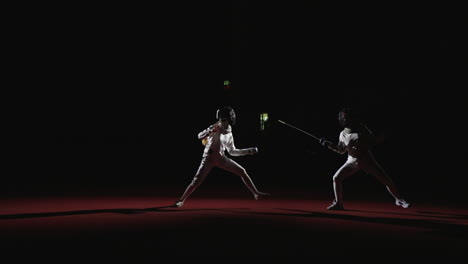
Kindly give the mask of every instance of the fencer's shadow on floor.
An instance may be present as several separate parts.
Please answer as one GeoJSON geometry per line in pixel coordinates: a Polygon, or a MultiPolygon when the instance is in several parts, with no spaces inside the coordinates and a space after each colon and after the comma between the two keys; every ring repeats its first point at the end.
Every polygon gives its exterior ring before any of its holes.
{"type": "Polygon", "coordinates": [[[56,212],[26,213],[0,215],[0,220],[34,218],[92,214],[108,213],[121,214],[140,214],[148,212],[162,212],[166,213],[177,212],[210,211],[267,215],[277,216],[300,217],[312,217],[338,219],[375,223],[389,224],[416,227],[421,227],[435,229],[451,230],[457,232],[462,232],[468,236],[468,226],[446,222],[442,222],[438,219],[457,220],[464,220],[468,219],[467,215],[454,214],[422,211],[417,211],[417,213],[404,213],[386,212],[359,210],[346,210],[342,212],[370,213],[398,215],[416,217],[429,217],[437,219],[416,219],[388,217],[368,216],[349,214],[333,213],[292,209],[282,208],[276,208],[276,210],[287,211],[287,213],[275,212],[264,212],[252,211],[247,208],[206,208],[184,209],[178,208],[172,204],[163,206],[146,208],[124,208],[106,209],[80,210],[56,212]]]}
{"type": "Polygon", "coordinates": [[[421,216],[426,217],[430,217],[441,218],[450,219],[457,220],[455,219],[464,220],[468,220],[468,215],[455,214],[425,211],[416,211],[416,213],[404,213],[388,212],[380,211],[360,210],[356,210],[354,209],[352,210],[347,209],[343,212],[358,212],[367,213],[388,214],[393,215],[412,216],[421,217],[421,216]]]}
{"type": "MultiPolygon", "coordinates": [[[[77,215],[94,214],[105,213],[128,214],[139,214],[147,212],[172,212],[195,211],[227,211],[226,209],[214,208],[187,209],[182,209],[178,208],[173,205],[166,205],[168,206],[163,206],[147,208],[140,209],[136,208],[128,208],[106,209],[82,210],[55,212],[32,213],[10,214],[0,215],[0,220],[15,219],[36,218],[45,217],[64,216],[77,215]]],[[[247,208],[236,208],[236,210],[242,210],[247,208]]]]}
{"type": "MultiPolygon", "coordinates": [[[[293,217],[301,217],[337,219],[382,224],[391,224],[391,225],[432,229],[436,232],[441,231],[460,237],[468,237],[468,225],[464,225],[462,224],[445,222],[435,219],[415,219],[405,218],[383,217],[372,216],[354,215],[338,213],[325,213],[321,212],[292,209],[282,208],[276,208],[280,210],[294,213],[264,212],[246,212],[244,213],[254,214],[269,215],[293,217]]],[[[345,210],[349,212],[361,212],[370,213],[368,212],[377,213],[371,211],[345,210]]],[[[412,216],[424,216],[422,215],[412,214],[412,216]]]]}
{"type": "Polygon", "coordinates": [[[444,218],[455,219],[468,220],[468,215],[455,214],[447,213],[432,212],[426,211],[418,211],[418,213],[430,215],[439,218],[444,218]]]}

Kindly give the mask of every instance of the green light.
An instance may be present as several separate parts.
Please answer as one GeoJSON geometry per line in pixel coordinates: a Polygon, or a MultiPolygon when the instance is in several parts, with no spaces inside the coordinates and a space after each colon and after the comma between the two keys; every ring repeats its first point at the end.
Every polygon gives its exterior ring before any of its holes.
{"type": "Polygon", "coordinates": [[[230,81],[229,80],[225,80],[224,83],[225,87],[227,85],[230,85],[230,81]]]}
{"type": "Polygon", "coordinates": [[[268,113],[261,113],[260,116],[260,127],[261,131],[265,130],[265,125],[269,118],[268,115],[268,113]]]}

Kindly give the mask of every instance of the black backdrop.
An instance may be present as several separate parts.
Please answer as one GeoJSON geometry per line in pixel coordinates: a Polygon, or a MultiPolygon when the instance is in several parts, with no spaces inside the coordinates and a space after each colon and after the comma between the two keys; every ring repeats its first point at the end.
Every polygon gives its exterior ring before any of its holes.
{"type": "MultiPolygon", "coordinates": [[[[278,123],[281,119],[314,134],[336,141],[340,130],[337,121],[337,111],[345,104],[360,110],[375,133],[385,135],[385,141],[374,149],[377,158],[411,199],[441,199],[466,200],[464,168],[466,161],[464,133],[467,109],[463,75],[466,71],[466,18],[455,8],[428,4],[413,12],[411,5],[388,7],[375,5],[369,8],[328,6],[319,2],[296,1],[264,5],[241,1],[225,1],[212,5],[196,3],[182,6],[142,6],[72,7],[44,15],[29,26],[32,49],[34,84],[42,88],[38,94],[39,145],[27,154],[29,162],[20,170],[5,179],[4,193],[10,195],[48,194],[84,191],[150,189],[156,193],[166,191],[177,197],[194,174],[200,161],[202,148],[196,134],[215,121],[215,110],[226,103],[236,108],[238,122],[234,130],[237,147],[259,146],[258,156],[237,157],[260,186],[293,194],[295,189],[331,192],[331,176],[345,158],[322,148],[313,138],[278,123]],[[259,115],[262,111],[270,114],[270,122],[264,132],[259,130],[259,115]],[[231,80],[231,90],[224,90],[223,80],[231,80]]],[[[349,181],[349,185],[371,192],[379,183],[362,175],[349,181]]],[[[242,184],[236,178],[223,176],[212,179],[210,185],[242,184]]]]}

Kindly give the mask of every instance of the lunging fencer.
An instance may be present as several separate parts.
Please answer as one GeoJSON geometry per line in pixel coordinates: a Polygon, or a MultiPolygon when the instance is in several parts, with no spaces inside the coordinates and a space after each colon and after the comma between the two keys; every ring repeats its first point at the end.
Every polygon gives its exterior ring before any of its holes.
{"type": "Polygon", "coordinates": [[[364,123],[363,124],[358,116],[354,113],[352,108],[343,108],[339,113],[338,119],[340,124],[343,129],[339,135],[339,143],[335,144],[323,138],[320,139],[320,144],[340,154],[348,153],[348,157],[346,161],[336,172],[333,177],[333,187],[335,199],[331,205],[326,208],[329,210],[344,210],[342,192],[342,183],[344,179],[356,173],[361,170],[377,178],[381,183],[385,185],[388,190],[395,200],[395,204],[404,208],[408,208],[409,204],[401,197],[395,184],[393,181],[375,159],[371,151],[371,147],[377,143],[377,139],[364,123]]]}
{"type": "Polygon", "coordinates": [[[236,121],[236,115],[234,109],[228,105],[217,110],[216,114],[217,122],[199,133],[198,138],[205,146],[202,156],[202,159],[198,169],[193,179],[186,189],[182,196],[175,203],[174,207],[182,207],[187,199],[198,186],[202,183],[213,167],[218,167],[241,177],[244,183],[251,192],[256,200],[260,200],[271,194],[260,192],[256,187],[245,169],[239,164],[226,155],[226,150],[229,155],[234,156],[254,155],[258,152],[258,148],[254,147],[241,149],[236,148],[232,131],[232,127],[236,121]]]}

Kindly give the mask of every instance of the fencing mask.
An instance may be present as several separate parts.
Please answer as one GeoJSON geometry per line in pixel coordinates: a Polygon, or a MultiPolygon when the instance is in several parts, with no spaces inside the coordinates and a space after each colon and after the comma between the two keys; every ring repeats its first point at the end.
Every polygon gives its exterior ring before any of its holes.
{"type": "Polygon", "coordinates": [[[219,120],[226,120],[228,121],[230,125],[234,125],[236,121],[236,116],[234,111],[232,107],[228,106],[226,106],[217,110],[216,114],[216,118],[219,120]]]}
{"type": "Polygon", "coordinates": [[[341,109],[338,115],[338,120],[342,128],[355,128],[356,126],[359,122],[357,115],[353,109],[348,107],[346,107],[341,109]]]}

